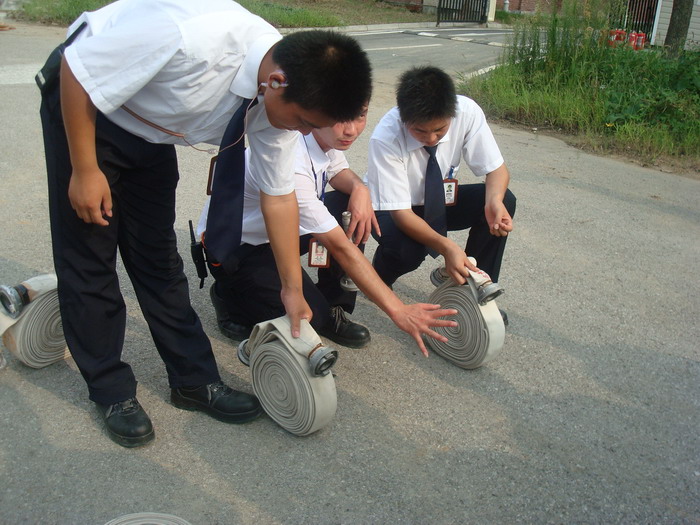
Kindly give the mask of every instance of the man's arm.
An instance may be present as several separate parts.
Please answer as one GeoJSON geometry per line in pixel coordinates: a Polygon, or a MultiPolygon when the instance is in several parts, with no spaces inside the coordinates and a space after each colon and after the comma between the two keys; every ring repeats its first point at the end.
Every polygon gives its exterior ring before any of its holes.
{"type": "Polygon", "coordinates": [[[485,214],[489,227],[490,233],[495,236],[507,236],[509,232],[513,230],[513,221],[503,202],[510,178],[509,172],[504,163],[500,167],[486,175],[485,214]]]}
{"type": "Polygon", "coordinates": [[[303,295],[302,278],[299,247],[299,224],[297,198],[294,192],[285,195],[273,196],[260,192],[261,207],[271,247],[273,251],[282,286],[281,293],[281,299],[287,313],[290,318],[293,337],[300,337],[300,319],[312,320],[312,312],[303,295]]]}
{"type": "Polygon", "coordinates": [[[347,232],[347,237],[352,240],[357,245],[367,242],[371,233],[373,227],[379,236],[381,234],[372,205],[369,191],[360,178],[350,169],[346,168],[335,175],[329,182],[332,187],[336,190],[349,195],[348,211],[352,214],[350,225],[347,232]]]}
{"type": "Polygon", "coordinates": [[[346,237],[339,226],[326,233],[315,235],[329,251],[331,255],[341,266],[364,294],[388,315],[399,328],[413,337],[426,358],[429,354],[420,335],[424,334],[446,343],[448,339],[434,331],[430,327],[443,326],[457,326],[457,322],[439,318],[457,314],[456,309],[441,310],[439,305],[425,304],[421,303],[410,305],[405,305],[381,279],[363,253],[351,242],[346,237]]]}
{"type": "Polygon", "coordinates": [[[61,105],[73,172],[70,180],[68,194],[72,207],[84,222],[105,226],[109,224],[103,216],[112,217],[111,191],[104,173],[99,169],[96,155],[95,134],[96,109],[86,92],[74,76],[64,57],[61,64],[60,83],[61,105]]]}
{"type": "Polygon", "coordinates": [[[390,211],[392,218],[399,229],[411,239],[428,247],[444,256],[447,273],[459,284],[464,284],[469,274],[468,270],[476,271],[477,269],[468,259],[464,250],[452,240],[438,233],[410,209],[390,211]]]}

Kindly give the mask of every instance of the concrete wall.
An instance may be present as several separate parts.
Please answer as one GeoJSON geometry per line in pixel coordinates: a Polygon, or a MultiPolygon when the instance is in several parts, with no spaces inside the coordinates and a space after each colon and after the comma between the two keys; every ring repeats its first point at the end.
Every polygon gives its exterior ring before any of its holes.
{"type": "Polygon", "coordinates": [[[439,0],[423,0],[423,13],[431,13],[436,14],[437,12],[437,8],[439,0]]]}
{"type": "MultiPolygon", "coordinates": [[[[538,7],[542,11],[550,11],[551,0],[509,0],[509,11],[514,12],[534,12],[538,7]]],[[[504,8],[504,0],[495,0],[496,9],[503,10],[504,8]]]]}

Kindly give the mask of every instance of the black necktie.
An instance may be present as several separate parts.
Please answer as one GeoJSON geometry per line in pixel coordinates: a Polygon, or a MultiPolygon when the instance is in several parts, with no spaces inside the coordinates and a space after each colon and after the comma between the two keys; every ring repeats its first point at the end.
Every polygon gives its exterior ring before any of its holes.
{"type": "Polygon", "coordinates": [[[242,219],[245,176],[245,141],[242,136],[245,128],[244,123],[247,110],[257,104],[257,97],[250,105],[251,99],[244,99],[227,126],[221,142],[220,151],[216,163],[212,185],[205,237],[205,242],[207,251],[215,261],[226,266],[227,260],[240,244],[242,231],[242,219]]]}
{"type": "Polygon", "coordinates": [[[437,145],[435,146],[423,146],[429,155],[426,171],[425,184],[424,207],[424,219],[434,230],[442,235],[446,235],[446,220],[444,190],[442,172],[439,166],[436,156],[437,145]]]}

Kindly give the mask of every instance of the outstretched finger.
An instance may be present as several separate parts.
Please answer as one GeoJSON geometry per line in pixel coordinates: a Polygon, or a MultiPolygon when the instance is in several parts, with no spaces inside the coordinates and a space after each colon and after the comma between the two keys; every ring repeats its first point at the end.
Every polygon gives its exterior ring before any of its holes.
{"type": "Polygon", "coordinates": [[[442,342],[445,343],[449,342],[449,339],[445,336],[434,331],[435,330],[428,329],[424,331],[424,335],[426,335],[432,338],[442,342]]]}
{"type": "Polygon", "coordinates": [[[423,355],[427,358],[429,354],[420,334],[415,334],[417,335],[413,335],[414,339],[415,340],[423,355]]]}
{"type": "Polygon", "coordinates": [[[429,326],[434,327],[457,327],[458,325],[457,321],[439,318],[435,317],[437,318],[430,319],[429,326]]]}

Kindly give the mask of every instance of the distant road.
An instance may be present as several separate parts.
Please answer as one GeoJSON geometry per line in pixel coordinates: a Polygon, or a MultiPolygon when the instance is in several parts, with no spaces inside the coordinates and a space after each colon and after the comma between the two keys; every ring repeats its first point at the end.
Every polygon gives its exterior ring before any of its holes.
{"type": "Polygon", "coordinates": [[[427,27],[423,29],[355,32],[349,34],[357,38],[369,55],[378,78],[395,77],[404,70],[414,65],[429,64],[443,68],[449,73],[456,76],[463,73],[470,73],[490,66],[496,63],[510,30],[498,29],[483,29],[471,27],[451,28],[441,28],[427,27]]]}

